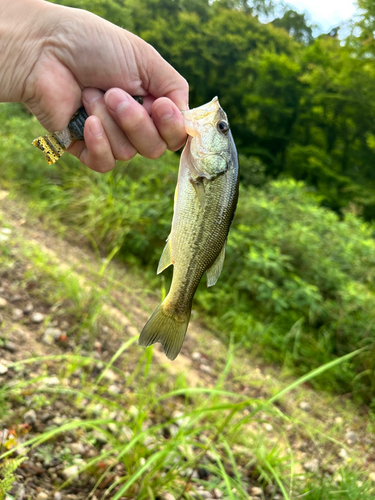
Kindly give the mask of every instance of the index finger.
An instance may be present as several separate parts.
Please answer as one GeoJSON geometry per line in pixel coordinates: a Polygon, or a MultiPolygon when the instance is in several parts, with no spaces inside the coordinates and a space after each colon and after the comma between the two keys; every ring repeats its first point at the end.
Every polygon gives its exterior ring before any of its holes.
{"type": "Polygon", "coordinates": [[[142,43],[139,46],[136,40],[134,50],[138,53],[136,58],[139,74],[142,81],[142,85],[150,94],[156,98],[163,97],[167,97],[175,103],[180,111],[188,109],[188,103],[189,87],[186,79],[179,74],[152,46],[139,39],[142,43]]]}

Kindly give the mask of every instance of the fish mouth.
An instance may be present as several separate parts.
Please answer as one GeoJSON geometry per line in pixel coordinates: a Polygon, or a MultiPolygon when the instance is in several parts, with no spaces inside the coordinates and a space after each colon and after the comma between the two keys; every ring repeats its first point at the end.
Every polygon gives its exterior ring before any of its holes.
{"type": "Polygon", "coordinates": [[[203,105],[199,107],[189,110],[181,111],[184,118],[188,120],[194,118],[195,120],[199,120],[206,117],[212,113],[216,113],[221,107],[217,96],[215,96],[210,102],[203,105]]]}
{"type": "Polygon", "coordinates": [[[212,116],[214,122],[214,118],[220,110],[222,110],[217,96],[215,96],[210,102],[198,107],[191,110],[181,111],[184,118],[186,133],[195,138],[198,134],[197,127],[196,125],[198,121],[208,121],[210,116],[212,116]]]}

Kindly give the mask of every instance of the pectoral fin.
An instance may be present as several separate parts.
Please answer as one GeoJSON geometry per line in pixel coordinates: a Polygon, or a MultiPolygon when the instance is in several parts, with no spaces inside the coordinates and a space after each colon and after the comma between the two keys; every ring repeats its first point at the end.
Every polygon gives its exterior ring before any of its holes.
{"type": "Polygon", "coordinates": [[[173,264],[172,260],[172,256],[171,247],[170,237],[168,237],[167,242],[164,249],[158,265],[157,274],[160,274],[161,272],[172,264],[173,264]]]}
{"type": "Polygon", "coordinates": [[[205,202],[206,198],[204,183],[202,178],[198,178],[198,180],[196,181],[192,181],[196,194],[202,209],[203,210],[205,206],[205,202]]]}
{"type": "Polygon", "coordinates": [[[221,273],[223,266],[225,256],[226,242],[225,242],[217,258],[214,263],[207,271],[207,287],[211,287],[211,286],[215,285],[221,273]]]}

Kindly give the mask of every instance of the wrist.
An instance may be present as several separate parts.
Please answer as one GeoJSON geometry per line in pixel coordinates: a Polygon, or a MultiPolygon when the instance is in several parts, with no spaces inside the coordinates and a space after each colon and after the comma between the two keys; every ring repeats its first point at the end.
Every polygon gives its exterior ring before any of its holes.
{"type": "Polygon", "coordinates": [[[26,80],[38,58],[49,34],[45,28],[48,23],[45,18],[51,4],[42,0],[0,0],[0,102],[19,102],[25,100],[26,80]]]}

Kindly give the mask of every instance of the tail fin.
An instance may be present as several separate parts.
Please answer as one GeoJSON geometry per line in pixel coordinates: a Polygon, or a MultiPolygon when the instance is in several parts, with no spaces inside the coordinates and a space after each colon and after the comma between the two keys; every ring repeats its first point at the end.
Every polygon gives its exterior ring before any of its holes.
{"type": "Polygon", "coordinates": [[[191,313],[190,307],[185,316],[171,313],[165,308],[165,300],[155,311],[142,330],[139,340],[139,345],[147,347],[159,341],[162,345],[165,353],[169,359],[174,360],[180,352],[185,336],[191,313]]]}
{"type": "Polygon", "coordinates": [[[47,162],[51,165],[55,163],[62,155],[64,153],[65,149],[54,136],[53,134],[49,134],[44,136],[41,136],[35,139],[32,144],[36,147],[40,149],[45,155],[47,162]]]}

